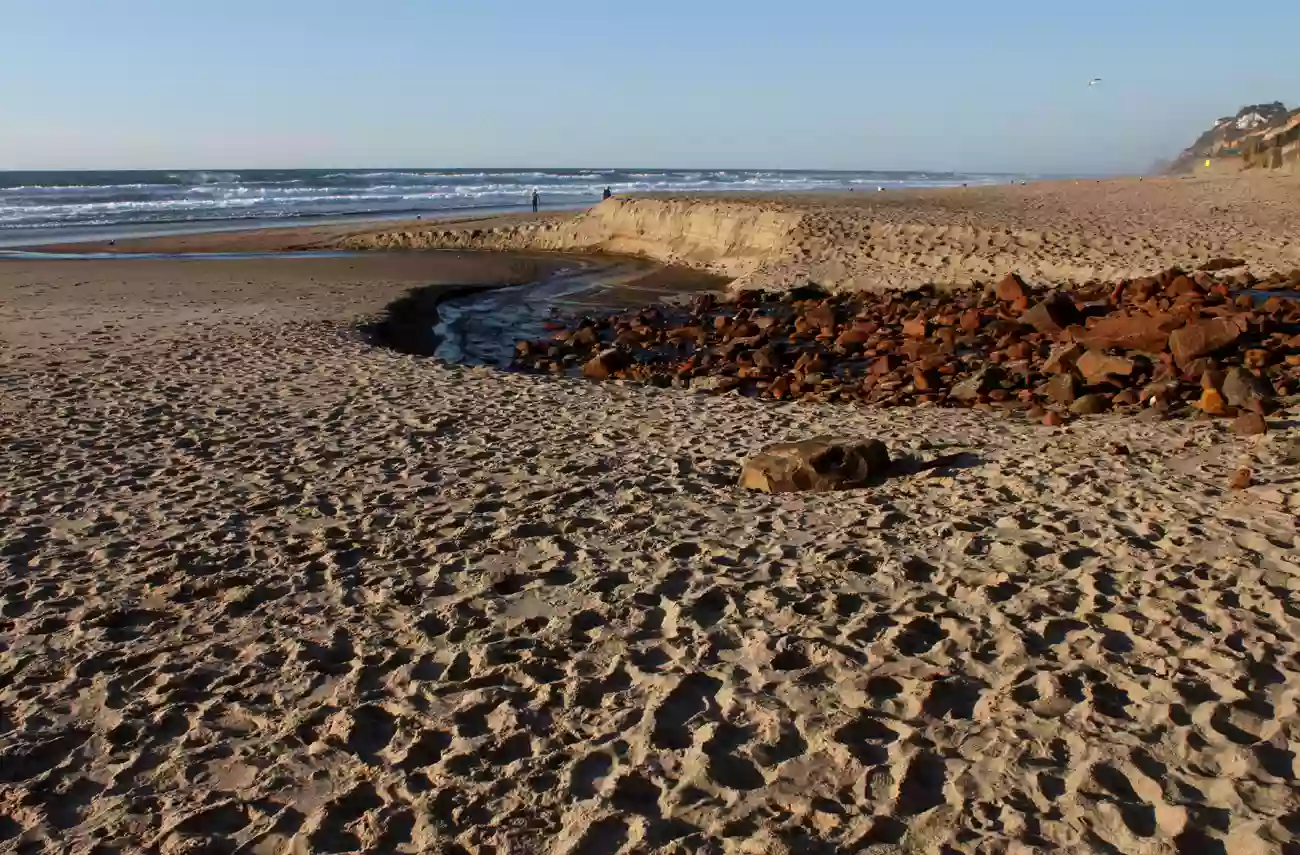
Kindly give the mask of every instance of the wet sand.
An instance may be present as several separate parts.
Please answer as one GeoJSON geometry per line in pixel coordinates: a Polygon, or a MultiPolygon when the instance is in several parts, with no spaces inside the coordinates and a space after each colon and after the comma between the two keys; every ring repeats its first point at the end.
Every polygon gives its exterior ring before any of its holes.
{"type": "Polygon", "coordinates": [[[1108,415],[1052,429],[982,411],[781,404],[449,365],[372,346],[356,327],[415,285],[533,276],[549,262],[376,256],[372,261],[0,263],[0,849],[56,852],[344,852],[781,853],[1280,852],[1297,841],[1300,666],[1297,407],[1290,403],[1267,436],[1240,439],[1215,422],[1148,422],[1108,415]],[[741,460],[761,445],[823,433],[881,438],[897,456],[965,452],[962,463],[843,494],[762,497],[735,488],[741,460]],[[1255,486],[1230,489],[1234,471],[1251,468],[1255,486]]]}

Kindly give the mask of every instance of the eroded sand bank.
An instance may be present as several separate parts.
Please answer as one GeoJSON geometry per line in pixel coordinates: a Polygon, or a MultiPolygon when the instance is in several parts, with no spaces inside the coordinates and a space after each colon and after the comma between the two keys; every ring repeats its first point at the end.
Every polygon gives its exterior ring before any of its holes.
{"type": "Polygon", "coordinates": [[[835,290],[896,289],[928,284],[957,285],[993,281],[1012,271],[1033,281],[1066,284],[1149,275],[1176,265],[1192,266],[1222,255],[1242,259],[1260,276],[1300,266],[1300,249],[1294,237],[1300,227],[1300,177],[1245,176],[1219,179],[1134,179],[829,195],[732,197],[635,197],[609,200],[582,215],[503,223],[411,224],[378,228],[340,242],[349,248],[482,248],[625,253],[706,269],[737,278],[736,287],[784,288],[810,280],[835,290]]]}

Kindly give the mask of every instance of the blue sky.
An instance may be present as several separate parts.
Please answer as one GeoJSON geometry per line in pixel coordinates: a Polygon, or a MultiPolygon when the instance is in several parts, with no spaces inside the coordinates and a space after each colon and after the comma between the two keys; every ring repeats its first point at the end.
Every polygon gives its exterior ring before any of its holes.
{"type": "Polygon", "coordinates": [[[1106,172],[1141,170],[1159,156],[1171,156],[1219,116],[1259,100],[1300,101],[1300,2],[1271,2],[1266,14],[1240,14],[1232,4],[1194,0],[911,2],[848,0],[665,0],[647,3],[594,0],[0,0],[0,169],[393,166],[661,166],[1106,172]]]}

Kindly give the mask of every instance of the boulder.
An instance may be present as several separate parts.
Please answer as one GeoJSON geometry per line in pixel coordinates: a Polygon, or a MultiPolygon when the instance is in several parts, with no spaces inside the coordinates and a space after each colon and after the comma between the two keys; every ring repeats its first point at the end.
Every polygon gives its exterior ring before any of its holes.
{"type": "Polygon", "coordinates": [[[1247,411],[1240,414],[1233,422],[1231,427],[1234,434],[1241,436],[1263,435],[1267,430],[1267,424],[1263,416],[1256,412],[1247,411]]]}
{"type": "Polygon", "coordinates": [[[1203,388],[1202,393],[1197,402],[1197,407],[1203,412],[1211,416],[1225,416],[1230,414],[1231,412],[1221,392],[1212,388],[1203,388]]]}
{"type": "Polygon", "coordinates": [[[836,322],[833,305],[827,303],[821,303],[810,308],[804,312],[803,317],[807,324],[813,328],[821,328],[834,327],[836,322]]]}
{"type": "Polygon", "coordinates": [[[962,330],[967,333],[971,333],[978,332],[982,324],[983,320],[980,310],[971,308],[964,311],[960,318],[959,324],[962,330]]]}
{"type": "Polygon", "coordinates": [[[629,359],[626,353],[613,348],[601,352],[582,366],[582,375],[592,379],[601,380],[608,379],[611,375],[627,366],[629,359]]]}
{"type": "Polygon", "coordinates": [[[885,474],[891,464],[886,445],[878,440],[862,440],[822,436],[803,441],[775,444],[764,449],[744,463],[739,482],[742,488],[774,493],[835,490],[860,486],[885,474]]]}
{"type": "Polygon", "coordinates": [[[1077,399],[1070,407],[1070,411],[1077,415],[1092,415],[1105,412],[1110,406],[1110,400],[1101,394],[1087,394],[1077,399]]]}
{"type": "Polygon", "coordinates": [[[1219,317],[1193,321],[1171,332],[1168,338],[1168,345],[1178,366],[1182,368],[1196,358],[1208,355],[1235,342],[1242,335],[1239,327],[1229,319],[1219,317]]]}
{"type": "Polygon", "coordinates": [[[1042,367],[1042,371],[1047,374],[1072,372],[1079,358],[1084,352],[1083,346],[1077,343],[1055,345],[1042,367]]]}
{"type": "Polygon", "coordinates": [[[928,334],[928,325],[925,317],[917,317],[905,320],[902,326],[902,331],[905,336],[916,338],[925,338],[928,334]]]}
{"type": "Polygon", "coordinates": [[[1077,397],[1077,382],[1074,376],[1068,372],[1056,375],[1041,387],[1041,392],[1047,397],[1056,403],[1068,405],[1073,403],[1077,397]]]}
{"type": "Polygon", "coordinates": [[[999,299],[1005,302],[1011,302],[1028,297],[1029,291],[1023,279],[1015,273],[1009,273],[996,285],[996,294],[999,299]]]}
{"type": "Polygon", "coordinates": [[[1247,468],[1240,468],[1234,474],[1230,480],[1229,484],[1232,489],[1237,490],[1243,490],[1253,486],[1253,478],[1251,470],[1247,468]]]}
{"type": "Polygon", "coordinates": [[[1181,321],[1170,314],[1116,313],[1101,318],[1090,327],[1077,334],[1074,339],[1088,348],[1103,349],[1112,348],[1151,353],[1158,353],[1164,350],[1170,339],[1170,332],[1178,327],[1181,321]]]}
{"type": "Polygon", "coordinates": [[[1236,366],[1229,369],[1224,376],[1220,388],[1228,404],[1241,408],[1251,407],[1257,403],[1262,404],[1272,398],[1272,391],[1265,382],[1244,368],[1236,366]]]}
{"type": "Polygon", "coordinates": [[[952,387],[950,396],[958,400],[967,402],[975,400],[980,394],[986,394],[994,389],[999,387],[1003,376],[1002,370],[994,366],[987,366],[952,387]]]}
{"type": "Polygon", "coordinates": [[[1112,374],[1127,377],[1133,374],[1135,366],[1133,360],[1123,357],[1110,355],[1096,349],[1090,349],[1079,358],[1076,364],[1076,368],[1091,385],[1105,381],[1112,374]]]}
{"type": "Polygon", "coordinates": [[[1058,333],[1080,320],[1078,311],[1071,300],[1059,294],[1055,294],[1033,306],[1019,318],[1020,322],[1032,327],[1038,332],[1049,335],[1058,333]]]}

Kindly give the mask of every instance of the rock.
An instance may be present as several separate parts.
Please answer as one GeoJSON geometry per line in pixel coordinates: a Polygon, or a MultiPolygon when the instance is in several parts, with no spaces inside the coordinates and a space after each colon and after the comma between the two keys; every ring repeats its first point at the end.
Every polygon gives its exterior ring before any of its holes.
{"type": "Polygon", "coordinates": [[[1249,488],[1253,483],[1253,477],[1250,469],[1246,468],[1240,468],[1233,475],[1229,483],[1231,488],[1235,490],[1243,490],[1249,488]]]}
{"type": "Polygon", "coordinates": [[[1002,370],[994,366],[988,366],[981,369],[971,376],[953,386],[949,396],[961,401],[969,402],[999,386],[1003,376],[1002,370]]]}
{"type": "Polygon", "coordinates": [[[1140,400],[1150,406],[1160,402],[1168,402],[1172,400],[1178,391],[1178,383],[1170,380],[1159,380],[1145,385],[1139,394],[1140,400]]]}
{"type": "Polygon", "coordinates": [[[1222,394],[1215,388],[1205,388],[1202,392],[1196,406],[1204,413],[1211,416],[1225,416],[1231,414],[1222,394]]]}
{"type": "Polygon", "coordinates": [[[996,294],[999,300],[1006,302],[1011,302],[1028,296],[1029,292],[1024,280],[1015,273],[1009,273],[996,285],[996,294]]]}
{"type": "Polygon", "coordinates": [[[596,329],[590,326],[584,326],[579,329],[568,339],[568,343],[576,347],[593,347],[599,343],[599,337],[596,329]]]}
{"type": "Polygon", "coordinates": [[[755,367],[762,370],[771,371],[779,369],[780,363],[780,356],[772,345],[768,345],[752,352],[751,358],[755,367]]]}
{"type": "Polygon", "coordinates": [[[1072,301],[1060,294],[1056,294],[1038,303],[1019,317],[1020,322],[1034,328],[1038,332],[1049,335],[1059,333],[1071,325],[1079,321],[1079,314],[1072,301]]]}
{"type": "Polygon", "coordinates": [[[1079,358],[1075,366],[1089,384],[1101,383],[1113,374],[1125,377],[1132,375],[1135,366],[1133,360],[1123,357],[1109,355],[1102,351],[1095,349],[1090,349],[1079,358]]]}
{"type": "Polygon", "coordinates": [[[714,392],[721,393],[737,386],[740,382],[738,378],[718,375],[705,375],[692,378],[690,386],[692,390],[702,392],[714,392]]]}
{"type": "Polygon", "coordinates": [[[601,380],[608,379],[612,374],[627,366],[629,362],[628,355],[614,348],[610,348],[601,352],[582,366],[582,375],[592,379],[601,380]]]}
{"type": "Polygon", "coordinates": [[[1065,421],[1063,416],[1059,413],[1055,411],[1049,411],[1042,417],[1042,422],[1045,426],[1054,427],[1062,426],[1065,421]]]}
{"type": "Polygon", "coordinates": [[[1272,398],[1272,391],[1266,383],[1249,371],[1238,366],[1229,369],[1225,374],[1220,388],[1228,404],[1237,407],[1251,407],[1257,403],[1262,404],[1272,398]]]}
{"type": "Polygon", "coordinates": [[[1074,376],[1068,372],[1056,375],[1041,387],[1042,393],[1056,403],[1067,405],[1074,403],[1077,397],[1077,382],[1074,376]]]}
{"type": "Polygon", "coordinates": [[[1112,398],[1112,405],[1123,406],[1131,406],[1139,402],[1138,392],[1130,388],[1121,391],[1112,398]]]}
{"type": "Polygon", "coordinates": [[[1196,358],[1208,355],[1235,342],[1239,337],[1242,331],[1229,319],[1218,317],[1190,322],[1169,334],[1168,345],[1178,366],[1182,368],[1196,358]]]}
{"type": "Polygon", "coordinates": [[[847,349],[853,347],[857,347],[867,342],[870,337],[870,333],[855,327],[851,327],[840,333],[835,340],[835,345],[840,348],[847,349]]]}
{"type": "Polygon", "coordinates": [[[1075,336],[1075,340],[1089,348],[1103,349],[1112,348],[1130,350],[1154,354],[1164,350],[1169,340],[1169,333],[1178,327],[1181,321],[1173,316],[1163,313],[1153,315],[1142,313],[1127,314],[1117,313],[1102,317],[1092,326],[1075,336]]]}
{"type": "Polygon", "coordinates": [[[1241,436],[1263,435],[1267,430],[1267,423],[1263,416],[1257,412],[1251,411],[1244,411],[1233,422],[1231,427],[1234,434],[1241,436]]]}
{"type": "Polygon", "coordinates": [[[1077,415],[1092,415],[1102,413],[1109,409],[1110,401],[1102,394],[1087,394],[1077,399],[1070,407],[1070,411],[1077,415]]]}
{"type": "Polygon", "coordinates": [[[1049,374],[1056,373],[1069,372],[1073,370],[1079,358],[1084,352],[1084,347],[1077,343],[1066,344],[1054,346],[1043,366],[1042,371],[1049,374]]]}
{"type": "Polygon", "coordinates": [[[1197,269],[1201,271],[1211,272],[1224,270],[1246,265],[1245,259],[1225,258],[1220,257],[1212,259],[1201,265],[1197,269]]]}
{"type": "Polygon", "coordinates": [[[916,390],[924,392],[933,391],[940,388],[941,382],[939,373],[933,369],[925,369],[918,367],[913,369],[913,385],[916,390]]]}
{"type": "Polygon", "coordinates": [[[978,332],[981,327],[983,319],[979,309],[968,309],[961,314],[959,325],[964,332],[971,333],[978,332]]]}
{"type": "Polygon", "coordinates": [[[834,327],[836,322],[833,306],[823,302],[805,311],[802,318],[813,328],[821,328],[834,327]]]}
{"type": "Polygon", "coordinates": [[[1273,355],[1271,351],[1261,348],[1253,348],[1245,351],[1243,355],[1243,361],[1246,367],[1253,370],[1263,369],[1269,365],[1273,360],[1273,355]]]}
{"type": "Polygon", "coordinates": [[[950,326],[945,326],[937,329],[933,336],[939,341],[941,350],[948,353],[954,352],[956,347],[957,330],[950,326]]]}
{"type": "Polygon", "coordinates": [[[890,464],[887,448],[880,440],[845,439],[823,436],[798,442],[782,443],[767,447],[744,463],[739,483],[742,488],[774,493],[801,491],[823,491],[856,487],[885,474],[890,464]]]}
{"type": "Polygon", "coordinates": [[[927,323],[925,317],[910,318],[903,322],[902,329],[903,335],[913,338],[926,338],[929,332],[927,323]]]}

